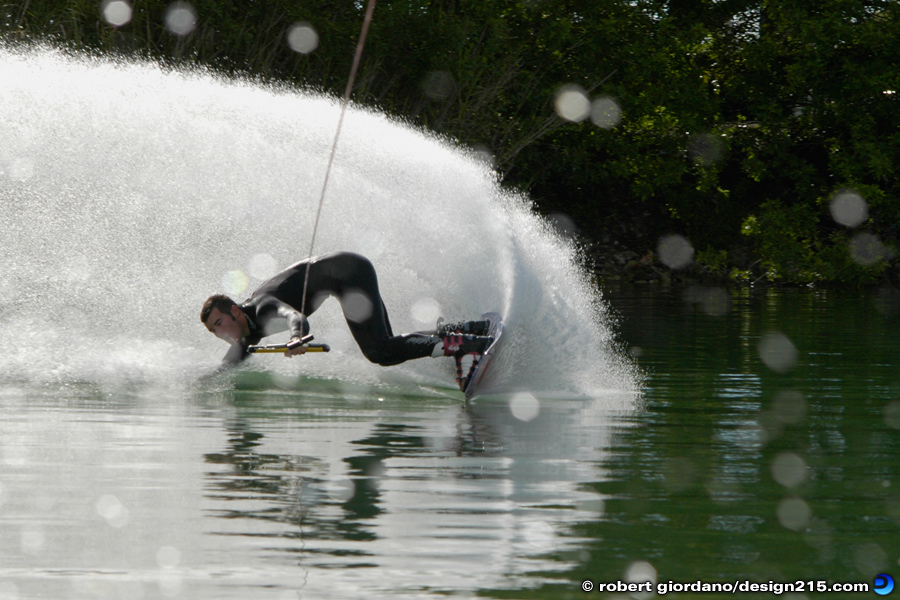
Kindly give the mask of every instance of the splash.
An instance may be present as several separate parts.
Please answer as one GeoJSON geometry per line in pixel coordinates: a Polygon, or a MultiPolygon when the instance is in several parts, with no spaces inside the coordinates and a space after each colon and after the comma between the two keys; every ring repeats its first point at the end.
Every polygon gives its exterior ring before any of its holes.
{"type": "MultiPolygon", "coordinates": [[[[7,343],[0,357],[0,377],[8,381],[101,381],[121,378],[164,380],[208,369],[226,350],[199,322],[199,306],[210,293],[229,292],[243,299],[269,274],[305,257],[339,107],[334,98],[198,71],[174,71],[155,64],[68,54],[54,49],[0,49],[0,131],[0,195],[5,217],[0,223],[0,334],[7,343]]],[[[519,389],[589,394],[602,390],[632,390],[636,380],[626,359],[613,348],[609,317],[587,274],[577,265],[575,248],[532,212],[528,200],[502,189],[490,168],[476,156],[369,109],[348,110],[325,204],[315,254],[344,249],[366,255],[375,263],[395,332],[428,329],[438,314],[454,321],[498,309],[507,319],[507,338],[487,383],[495,392],[519,389]]],[[[331,356],[303,357],[301,365],[278,357],[252,358],[252,368],[330,378],[377,381],[390,376],[438,386],[452,382],[450,361],[424,359],[387,370],[367,363],[351,340],[336,303],[331,302],[312,317],[315,335],[335,348],[331,356]]]]}

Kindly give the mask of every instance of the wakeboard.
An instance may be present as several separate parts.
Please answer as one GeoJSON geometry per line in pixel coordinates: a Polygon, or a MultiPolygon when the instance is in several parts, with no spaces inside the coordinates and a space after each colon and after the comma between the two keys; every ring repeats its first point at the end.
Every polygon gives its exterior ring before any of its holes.
{"type": "Polygon", "coordinates": [[[476,395],[479,385],[487,371],[502,335],[503,331],[503,322],[500,314],[492,312],[482,314],[481,319],[489,322],[487,335],[494,338],[492,344],[487,348],[476,366],[474,371],[468,381],[464,383],[463,389],[467,401],[476,395]]]}

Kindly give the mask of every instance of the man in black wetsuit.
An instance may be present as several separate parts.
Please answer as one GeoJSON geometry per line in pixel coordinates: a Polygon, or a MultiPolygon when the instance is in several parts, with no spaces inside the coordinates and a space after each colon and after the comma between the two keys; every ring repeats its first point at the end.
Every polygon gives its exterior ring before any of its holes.
{"type": "MultiPolygon", "coordinates": [[[[258,344],[263,337],[289,329],[292,342],[298,341],[310,331],[306,316],[313,314],[329,296],[336,296],[340,301],[350,331],[368,360],[384,366],[395,365],[413,359],[431,356],[452,356],[456,359],[459,385],[463,390],[481,356],[493,339],[486,336],[488,324],[484,321],[472,321],[443,326],[432,332],[421,332],[396,336],[392,332],[386,308],[380,295],[375,270],[370,261],[359,254],[339,252],[296,263],[261,284],[246,302],[239,305],[226,295],[214,295],[207,299],[201,311],[201,320],[209,331],[233,345],[224,358],[225,363],[235,364],[247,357],[249,345],[258,344]],[[309,271],[305,304],[302,298],[307,267],[309,271]]],[[[305,353],[306,347],[299,344],[285,351],[285,356],[292,356],[305,353]]]]}

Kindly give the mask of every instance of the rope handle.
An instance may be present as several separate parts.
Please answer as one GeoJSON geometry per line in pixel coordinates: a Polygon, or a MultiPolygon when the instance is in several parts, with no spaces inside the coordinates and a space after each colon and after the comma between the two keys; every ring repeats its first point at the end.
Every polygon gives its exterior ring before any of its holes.
{"type": "Polygon", "coordinates": [[[286,350],[295,348],[301,345],[306,345],[308,352],[330,352],[330,347],[326,344],[309,344],[315,337],[311,334],[297,340],[293,340],[287,343],[264,345],[251,345],[246,349],[250,353],[284,353],[286,350]]]}

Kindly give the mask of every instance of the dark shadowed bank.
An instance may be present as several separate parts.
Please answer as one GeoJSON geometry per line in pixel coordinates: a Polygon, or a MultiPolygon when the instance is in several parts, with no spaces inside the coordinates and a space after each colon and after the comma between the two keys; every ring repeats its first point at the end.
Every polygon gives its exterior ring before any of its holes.
{"type": "MultiPolygon", "coordinates": [[[[462,144],[487,151],[505,185],[530,193],[538,211],[553,217],[564,231],[585,240],[587,256],[602,278],[631,280],[711,279],[741,283],[873,283],[899,280],[897,248],[900,237],[900,76],[895,63],[900,51],[900,3],[893,0],[557,0],[419,1],[379,0],[354,93],[354,101],[375,106],[462,144]]],[[[346,82],[366,2],[349,0],[194,0],[190,2],[99,0],[0,1],[0,33],[10,43],[39,40],[73,48],[147,57],[173,64],[198,63],[221,71],[341,93],[346,82]]]]}

